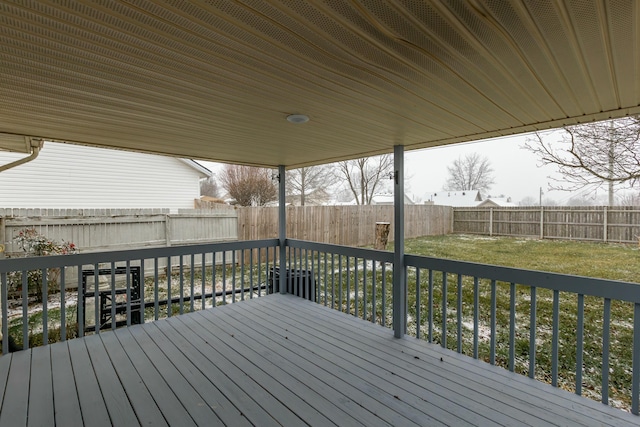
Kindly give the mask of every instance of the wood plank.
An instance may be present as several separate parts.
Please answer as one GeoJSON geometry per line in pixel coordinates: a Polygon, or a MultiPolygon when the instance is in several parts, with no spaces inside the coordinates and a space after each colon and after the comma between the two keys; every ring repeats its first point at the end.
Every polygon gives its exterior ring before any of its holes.
{"type": "MultiPolygon", "coordinates": [[[[487,364],[428,343],[409,337],[399,340],[389,338],[389,331],[378,327],[364,327],[362,320],[337,311],[333,314],[324,313],[324,308],[312,303],[304,302],[300,305],[290,297],[280,299],[268,307],[271,310],[278,310],[284,317],[295,308],[302,311],[296,321],[306,322],[305,318],[319,311],[324,323],[336,328],[341,328],[344,334],[356,342],[369,341],[372,351],[384,353],[410,364],[407,369],[411,370],[418,362],[411,359],[414,352],[432,360],[437,360],[441,357],[445,358],[446,363],[438,366],[438,370],[432,371],[428,375],[436,375],[440,372],[452,380],[462,375],[461,384],[474,391],[479,387],[489,387],[495,395],[501,397],[500,401],[516,399],[523,403],[517,406],[525,413],[535,409],[534,416],[556,422],[566,419],[569,425],[584,422],[585,416],[593,418],[596,422],[614,425],[627,425],[632,420],[638,420],[627,413],[573,394],[487,364]],[[567,408],[577,408],[584,407],[576,411],[567,411],[567,408]],[[535,405],[530,404],[535,401],[535,405]]],[[[465,399],[470,399],[469,393],[465,393],[465,399]]],[[[488,412],[498,409],[493,406],[488,412]]]]}
{"type": "Polygon", "coordinates": [[[53,395],[52,372],[50,346],[32,348],[29,406],[28,413],[28,426],[49,426],[54,419],[54,400],[53,395]]]}
{"type": "MultiPolygon", "coordinates": [[[[136,366],[157,397],[159,405],[172,425],[177,422],[186,426],[201,424],[206,421],[212,425],[221,425],[220,420],[207,401],[206,396],[198,393],[197,388],[176,369],[176,364],[186,363],[182,360],[170,360],[149,336],[139,327],[134,327],[119,330],[117,334],[119,339],[127,349],[139,346],[139,350],[134,350],[135,354],[140,354],[135,359],[136,366]]],[[[171,346],[174,344],[167,341],[166,346],[171,346]]]]}
{"type": "Polygon", "coordinates": [[[86,426],[111,426],[112,424],[92,365],[89,356],[85,342],[85,338],[73,339],[68,341],[68,346],[75,383],[82,413],[83,423],[86,426]]]}
{"type": "Polygon", "coordinates": [[[53,399],[55,415],[55,424],[63,426],[74,426],[82,424],[82,416],[78,396],[78,392],[74,380],[73,370],[71,364],[71,359],[69,353],[68,342],[66,341],[50,345],[51,359],[51,372],[53,387],[53,399]]]}
{"type": "Polygon", "coordinates": [[[133,366],[128,355],[128,350],[125,351],[113,332],[106,332],[99,335],[110,360],[121,383],[131,403],[132,408],[141,424],[157,426],[168,425],[158,406],[157,406],[148,389],[133,366]]]}
{"type": "MultiPolygon", "coordinates": [[[[29,392],[30,371],[31,363],[31,350],[19,351],[11,354],[10,366],[4,395],[4,399],[0,416],[0,426],[25,426],[27,421],[29,392]]],[[[3,358],[8,356],[2,356],[3,358]]]]}
{"type": "Polygon", "coordinates": [[[5,392],[11,363],[12,359],[12,354],[0,355],[0,413],[2,408],[2,403],[4,399],[5,392]]]}
{"type": "MultiPolygon", "coordinates": [[[[337,340],[331,338],[331,334],[339,333],[339,329],[334,329],[321,334],[311,334],[293,323],[284,323],[286,337],[281,334],[283,323],[279,317],[274,321],[273,313],[263,313],[255,307],[251,309],[252,321],[257,316],[257,322],[261,327],[257,333],[268,336],[270,341],[276,341],[275,336],[280,335],[280,339],[287,343],[294,341],[302,348],[295,351],[299,359],[321,371],[330,370],[334,364],[333,375],[351,384],[368,384],[364,390],[369,397],[385,395],[386,399],[379,400],[374,404],[364,404],[368,408],[378,408],[388,402],[392,404],[385,411],[396,411],[418,423],[431,425],[439,422],[449,425],[476,425],[492,422],[513,422],[513,420],[491,420],[469,411],[466,401],[464,407],[455,401],[446,399],[427,390],[423,384],[419,386],[401,378],[397,368],[387,360],[379,359],[377,365],[368,360],[366,354],[353,345],[341,346],[337,340]],[[324,340],[326,347],[320,345],[324,340]]],[[[343,390],[345,385],[338,385],[339,390],[343,390]]],[[[483,410],[483,406],[478,405],[478,410],[483,410]]],[[[238,316],[243,316],[239,311],[238,316]]],[[[238,317],[237,321],[243,321],[238,317]]]]}
{"type": "MultiPolygon", "coordinates": [[[[264,387],[268,387],[271,391],[271,385],[274,380],[286,387],[305,402],[312,402],[315,409],[331,419],[340,418],[344,424],[353,425],[367,425],[380,424],[381,420],[348,399],[298,367],[282,357],[281,349],[271,348],[255,340],[256,336],[251,336],[239,328],[237,324],[230,324],[221,320],[227,317],[229,310],[225,307],[225,314],[220,316],[209,317],[213,310],[207,313],[199,312],[196,321],[199,326],[198,331],[209,331],[214,334],[228,334],[224,331],[233,331],[234,339],[232,347],[256,367],[265,371],[270,377],[267,383],[260,382],[264,387]],[[337,406],[340,401],[344,402],[347,407],[357,414],[350,413],[343,408],[337,406]],[[265,358],[266,354],[277,354],[278,357],[265,358]],[[216,324],[212,323],[212,319],[215,319],[216,324]]],[[[303,410],[298,415],[307,422],[313,421],[327,424],[328,420],[320,418],[305,418],[303,410]]],[[[298,413],[299,407],[291,402],[283,401],[291,411],[298,413]]],[[[210,339],[207,336],[199,333],[206,340],[210,339]]]]}
{"type": "MultiPolygon", "coordinates": [[[[176,347],[187,359],[192,361],[203,377],[220,389],[229,400],[237,415],[241,415],[245,419],[236,421],[255,425],[276,426],[281,424],[272,416],[273,412],[281,413],[282,404],[252,378],[246,375],[227,359],[218,352],[217,346],[211,346],[189,330],[177,330],[167,322],[156,322],[157,327],[163,332],[165,338],[170,342],[174,342],[176,347]]],[[[289,425],[295,425],[300,423],[300,419],[287,417],[287,421],[293,421],[289,425]]],[[[154,339],[159,340],[160,336],[154,335],[154,339]]],[[[232,415],[232,409],[228,409],[232,415]]]]}
{"type": "Polygon", "coordinates": [[[135,413],[132,408],[130,400],[119,379],[115,372],[115,368],[109,359],[99,334],[84,338],[86,346],[92,363],[96,378],[100,387],[111,421],[113,425],[134,425],[139,423],[135,413]]]}

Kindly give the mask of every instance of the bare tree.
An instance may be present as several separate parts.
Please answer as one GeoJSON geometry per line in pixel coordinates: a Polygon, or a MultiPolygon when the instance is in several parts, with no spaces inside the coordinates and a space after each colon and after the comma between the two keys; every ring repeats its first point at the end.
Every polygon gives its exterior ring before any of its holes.
{"type": "Polygon", "coordinates": [[[447,167],[449,175],[443,189],[451,191],[467,191],[472,190],[485,191],[489,190],[494,183],[493,174],[493,169],[489,160],[477,153],[471,153],[459,158],[454,161],[452,165],[447,167]]]}
{"type": "Polygon", "coordinates": [[[336,179],[334,168],[329,165],[320,165],[318,166],[305,167],[287,171],[286,176],[286,184],[287,194],[298,199],[302,207],[309,202],[314,203],[319,203],[328,197],[328,188],[335,183],[336,179]]]}
{"type": "Polygon", "coordinates": [[[230,197],[234,199],[238,205],[245,206],[262,206],[277,199],[278,191],[276,184],[272,181],[272,170],[268,169],[237,165],[225,165],[220,174],[220,182],[230,197]]]}
{"type": "Polygon", "coordinates": [[[340,162],[338,164],[338,172],[345,178],[345,182],[358,205],[366,205],[371,204],[372,199],[377,190],[380,190],[384,185],[382,180],[388,178],[392,172],[393,168],[393,156],[388,154],[384,155],[340,162]]]}
{"type": "Polygon", "coordinates": [[[219,198],[219,192],[218,185],[216,181],[214,176],[211,176],[200,180],[200,196],[207,196],[215,198],[219,198]]]}
{"type": "Polygon", "coordinates": [[[567,191],[573,191],[586,188],[595,191],[603,186],[607,186],[609,206],[614,204],[614,193],[617,189],[634,186],[640,178],[640,121],[637,116],[628,118],[562,127],[562,138],[552,140],[537,132],[525,143],[525,148],[537,154],[543,165],[549,164],[556,165],[563,178],[562,180],[550,178],[554,183],[549,188],[567,191]]]}

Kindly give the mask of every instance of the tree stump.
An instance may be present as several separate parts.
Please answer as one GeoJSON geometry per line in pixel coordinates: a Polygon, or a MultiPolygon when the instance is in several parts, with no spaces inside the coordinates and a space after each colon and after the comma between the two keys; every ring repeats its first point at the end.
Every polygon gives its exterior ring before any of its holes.
{"type": "Polygon", "coordinates": [[[379,250],[386,250],[390,228],[390,223],[386,222],[376,222],[376,237],[374,247],[374,249],[379,250]]]}

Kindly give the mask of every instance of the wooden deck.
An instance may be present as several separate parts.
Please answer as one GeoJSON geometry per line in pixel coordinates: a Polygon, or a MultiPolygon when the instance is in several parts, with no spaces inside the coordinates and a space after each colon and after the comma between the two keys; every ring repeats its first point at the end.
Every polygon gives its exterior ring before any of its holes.
{"type": "Polygon", "coordinates": [[[101,334],[0,357],[0,426],[39,425],[169,425],[286,426],[309,425],[367,426],[504,425],[639,425],[640,418],[412,338],[395,339],[390,330],[292,296],[273,295],[248,301],[101,334]]]}

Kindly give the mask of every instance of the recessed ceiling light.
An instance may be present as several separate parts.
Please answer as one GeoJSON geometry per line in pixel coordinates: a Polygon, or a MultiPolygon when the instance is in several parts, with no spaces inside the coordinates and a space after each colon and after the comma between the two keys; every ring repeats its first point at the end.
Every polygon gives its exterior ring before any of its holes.
{"type": "Polygon", "coordinates": [[[305,123],[309,121],[309,117],[305,115],[301,114],[293,114],[287,116],[287,121],[288,121],[295,124],[300,124],[305,123]]]}

